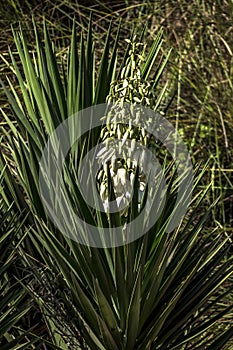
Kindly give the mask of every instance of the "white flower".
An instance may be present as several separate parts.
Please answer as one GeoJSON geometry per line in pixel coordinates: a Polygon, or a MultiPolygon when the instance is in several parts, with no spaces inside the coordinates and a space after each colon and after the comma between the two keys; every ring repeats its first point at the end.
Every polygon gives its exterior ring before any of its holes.
{"type": "Polygon", "coordinates": [[[146,151],[143,149],[140,155],[140,162],[139,164],[141,169],[141,173],[142,172],[146,173],[144,172],[146,171],[142,171],[147,169],[145,169],[146,167],[147,158],[146,151]]]}
{"type": "Polygon", "coordinates": [[[107,151],[107,148],[104,146],[97,154],[97,158],[98,158],[102,155],[107,151]]]}
{"type": "Polygon", "coordinates": [[[124,145],[129,135],[129,130],[127,130],[124,135],[122,141],[122,147],[124,145]]]}
{"type": "Polygon", "coordinates": [[[116,156],[114,153],[111,159],[111,169],[113,172],[116,168],[116,156]]]}
{"type": "Polygon", "coordinates": [[[125,168],[119,168],[117,171],[117,177],[118,181],[119,181],[123,184],[121,185],[126,185],[127,177],[126,179],[127,175],[126,170],[125,168]]]}
{"type": "Polygon", "coordinates": [[[126,199],[123,194],[122,195],[116,198],[117,205],[119,210],[120,211],[124,210],[127,205],[128,205],[128,201],[126,199]]]}
{"type": "Polygon", "coordinates": [[[104,200],[103,203],[104,210],[106,213],[109,212],[109,201],[108,200],[104,200]]]}

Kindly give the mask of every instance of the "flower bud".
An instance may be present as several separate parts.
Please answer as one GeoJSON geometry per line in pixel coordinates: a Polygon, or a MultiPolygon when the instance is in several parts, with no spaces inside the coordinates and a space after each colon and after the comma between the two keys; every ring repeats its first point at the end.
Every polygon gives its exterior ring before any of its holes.
{"type": "Polygon", "coordinates": [[[127,177],[126,169],[124,168],[120,168],[117,170],[117,174],[118,180],[123,184],[121,185],[125,185],[127,180],[126,176],[127,177]]]}
{"type": "Polygon", "coordinates": [[[136,144],[136,140],[134,139],[132,139],[131,144],[131,152],[133,153],[135,150],[136,144]]]}

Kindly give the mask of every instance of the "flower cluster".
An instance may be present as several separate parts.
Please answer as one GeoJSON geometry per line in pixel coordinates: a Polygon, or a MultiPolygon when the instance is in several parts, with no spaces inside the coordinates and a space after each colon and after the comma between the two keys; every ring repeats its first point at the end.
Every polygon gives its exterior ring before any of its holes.
{"type": "Polygon", "coordinates": [[[126,66],[122,69],[120,79],[111,83],[110,95],[107,97],[107,101],[113,105],[105,117],[106,121],[106,125],[101,132],[101,139],[104,143],[104,145],[97,155],[97,157],[101,165],[101,169],[98,176],[100,182],[99,191],[106,213],[109,209],[108,174],[110,174],[115,194],[117,206],[122,215],[127,215],[127,208],[132,198],[136,171],[138,168],[138,179],[139,183],[138,194],[138,205],[140,209],[144,192],[148,178],[148,174],[153,172],[153,166],[152,155],[145,151],[154,142],[145,129],[153,122],[150,115],[141,118],[141,114],[146,110],[139,107],[142,106],[151,107],[153,92],[151,83],[143,80],[141,76],[141,64],[144,60],[143,55],[144,47],[139,54],[138,52],[142,45],[141,43],[136,43],[134,38],[132,43],[127,40],[131,47],[128,58],[126,62],[126,66]],[[148,125],[139,125],[139,119],[145,120],[148,125]]]}

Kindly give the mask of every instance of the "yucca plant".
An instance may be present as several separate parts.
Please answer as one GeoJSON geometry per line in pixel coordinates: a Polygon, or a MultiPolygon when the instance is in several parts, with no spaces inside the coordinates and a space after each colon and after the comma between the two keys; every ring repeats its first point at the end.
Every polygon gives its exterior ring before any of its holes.
{"type": "MultiPolygon", "coordinates": [[[[139,103],[148,105],[155,110],[161,111],[169,82],[159,92],[159,82],[170,53],[161,59],[162,31],[157,34],[153,44],[147,53],[144,45],[137,45],[134,36],[129,40],[124,57],[119,62],[117,54],[118,40],[117,36],[111,51],[111,26],[109,29],[99,68],[96,68],[92,35],[92,24],[90,20],[87,40],[82,39],[78,46],[74,27],[68,56],[56,55],[45,25],[43,43],[35,26],[36,46],[35,52],[29,52],[22,32],[14,32],[15,44],[22,66],[18,67],[12,50],[10,54],[12,59],[11,66],[19,82],[20,96],[9,79],[10,90],[2,83],[13,113],[14,120],[2,109],[2,114],[11,132],[4,130],[5,150],[1,156],[1,168],[10,163],[5,174],[5,189],[15,200],[14,205],[28,214],[24,224],[32,230],[27,244],[22,246],[26,253],[30,252],[31,258],[27,255],[27,264],[45,267],[35,271],[35,279],[42,285],[38,290],[32,286],[27,287],[34,295],[44,314],[55,346],[65,349],[99,349],[103,350],[132,349],[138,350],[167,349],[222,349],[233,333],[229,326],[219,338],[213,337],[211,327],[227,313],[229,308],[212,315],[211,311],[231,289],[227,288],[224,294],[218,294],[218,289],[232,273],[232,259],[225,259],[229,246],[227,241],[203,236],[202,231],[207,213],[197,220],[195,215],[206,193],[196,193],[192,201],[190,214],[172,231],[166,230],[173,214],[177,198],[177,178],[168,156],[154,140],[154,152],[160,157],[165,156],[165,173],[168,183],[167,196],[164,207],[157,222],[143,235],[130,243],[112,247],[106,246],[100,248],[85,244],[80,244],[66,235],[50,219],[45,209],[39,188],[39,167],[43,150],[49,137],[57,127],[75,113],[88,107],[104,103],[112,99],[116,102],[122,99],[135,105],[139,103]],[[141,49],[141,53],[132,51],[134,44],[141,49]],[[15,176],[10,177],[10,170],[15,176]]],[[[139,215],[148,196],[146,183],[139,206],[139,193],[143,178],[137,166],[130,170],[134,173],[133,197],[128,204],[127,211],[114,213],[93,210],[84,200],[79,189],[79,162],[92,147],[101,142],[110,134],[114,136],[115,128],[114,122],[109,122],[106,127],[98,127],[94,131],[86,132],[73,146],[64,164],[63,179],[70,206],[87,222],[98,228],[100,236],[102,227],[123,229],[125,224],[139,215]]],[[[116,198],[118,193],[114,182],[113,165],[106,160],[106,173],[100,173],[99,188],[101,192],[101,182],[105,181],[108,200],[116,198]]],[[[141,129],[134,128],[131,136],[151,140],[141,129]]],[[[126,176],[131,168],[120,159],[118,170],[123,168],[126,176]]],[[[66,212],[60,202],[62,219],[65,225],[72,226],[67,220],[66,212]]],[[[128,138],[129,125],[123,126],[120,132],[128,138]]],[[[195,189],[202,172],[193,185],[195,189]]],[[[77,127],[82,128],[82,119],[77,127]]],[[[73,226],[74,231],[81,229],[73,226]]],[[[185,201],[185,195],[179,201],[185,201]]],[[[144,40],[141,34],[140,42],[144,40]]]]}

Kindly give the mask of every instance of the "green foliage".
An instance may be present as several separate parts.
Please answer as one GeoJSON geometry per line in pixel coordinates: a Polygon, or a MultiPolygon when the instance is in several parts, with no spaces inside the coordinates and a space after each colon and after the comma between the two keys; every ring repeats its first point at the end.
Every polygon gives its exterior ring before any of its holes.
{"type": "Polygon", "coordinates": [[[0,293],[1,297],[0,306],[0,343],[2,349],[15,349],[16,347],[22,349],[33,343],[26,336],[30,333],[30,329],[25,330],[21,329],[22,323],[26,323],[24,316],[28,313],[31,308],[30,301],[31,299],[26,290],[20,283],[21,276],[21,271],[24,266],[19,256],[19,246],[23,239],[24,239],[21,228],[23,224],[22,217],[13,214],[12,206],[6,209],[2,196],[2,189],[1,187],[0,208],[0,288],[0,293]]]}
{"type": "MultiPolygon", "coordinates": [[[[2,83],[14,116],[14,120],[2,109],[2,114],[9,130],[4,127],[4,136],[7,141],[1,158],[1,169],[5,167],[3,196],[5,204],[9,198],[13,198],[15,206],[27,213],[23,227],[31,230],[27,243],[20,248],[27,255],[26,264],[37,268],[34,277],[42,288],[42,292],[37,290],[34,283],[28,287],[44,314],[54,347],[65,349],[139,349],[199,349],[211,344],[212,348],[221,346],[233,335],[230,328],[219,338],[213,339],[212,326],[230,310],[231,305],[214,314],[210,313],[232,289],[231,285],[217,295],[218,290],[232,274],[232,258],[225,260],[229,247],[228,238],[206,236],[202,237],[203,226],[212,206],[198,218],[194,215],[200,210],[207,191],[197,191],[198,180],[195,184],[196,195],[192,203],[192,210],[178,228],[170,233],[166,230],[176,197],[172,192],[158,221],[147,234],[130,244],[114,248],[94,248],[79,244],[65,236],[50,221],[45,212],[39,191],[38,167],[42,151],[49,136],[61,122],[77,111],[91,105],[105,102],[111,88],[111,82],[117,78],[118,54],[118,35],[111,51],[111,25],[108,31],[99,65],[95,62],[91,20],[86,42],[83,37],[78,43],[74,24],[70,50],[64,58],[56,55],[45,24],[42,41],[35,25],[36,49],[32,56],[22,31],[13,33],[19,61],[10,49],[11,65],[17,78],[21,93],[20,95],[9,78],[8,87],[2,83]]],[[[113,217],[108,218],[105,212],[96,217],[81,197],[76,182],[75,167],[83,155],[91,136],[85,134],[83,139],[75,145],[64,169],[65,177],[73,208],[79,210],[79,214],[95,225],[102,223],[112,224],[113,217]]],[[[155,58],[161,51],[162,37],[159,33],[140,67],[145,80],[149,81],[154,69],[155,58]]],[[[164,90],[158,90],[164,65],[162,59],[158,64],[152,82],[159,93],[155,104],[157,109],[167,97],[164,90]]],[[[120,67],[127,66],[130,43],[120,67]]],[[[92,140],[97,141],[100,133],[96,130],[92,140]]],[[[200,177],[207,171],[205,166],[200,177]]],[[[111,188],[110,179],[107,186],[111,188]]]]}

